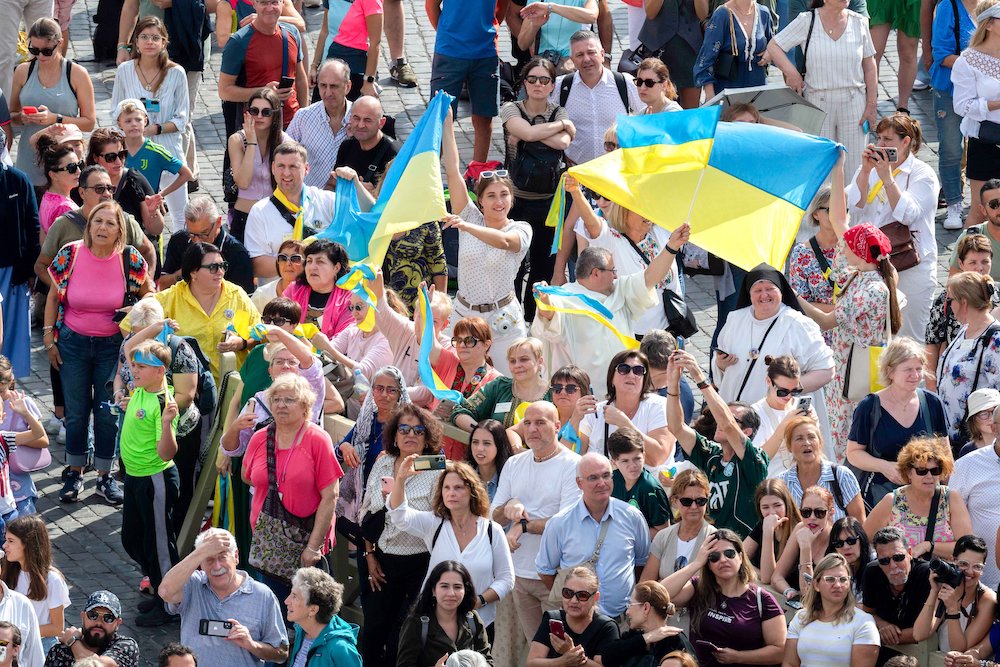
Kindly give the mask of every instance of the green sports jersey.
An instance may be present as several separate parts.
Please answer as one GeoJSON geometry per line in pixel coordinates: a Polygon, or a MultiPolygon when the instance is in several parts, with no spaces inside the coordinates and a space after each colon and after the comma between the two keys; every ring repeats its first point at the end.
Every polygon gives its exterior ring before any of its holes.
{"type": "MultiPolygon", "coordinates": [[[[173,461],[163,461],[157,453],[157,444],[161,435],[161,421],[162,409],[161,405],[165,406],[166,394],[148,392],[141,388],[136,388],[129,401],[121,430],[120,449],[122,460],[128,475],[135,477],[145,477],[154,475],[172,466],[173,461]]],[[[172,423],[172,429],[176,432],[179,417],[175,417],[172,423]]],[[[169,395],[173,396],[173,389],[168,387],[169,395]]]]}

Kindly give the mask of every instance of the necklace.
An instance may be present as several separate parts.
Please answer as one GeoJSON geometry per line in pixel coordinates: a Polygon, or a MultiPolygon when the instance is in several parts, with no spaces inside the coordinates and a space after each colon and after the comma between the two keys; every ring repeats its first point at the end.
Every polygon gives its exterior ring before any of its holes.
{"type": "Polygon", "coordinates": [[[541,463],[549,460],[553,458],[559,453],[558,445],[555,450],[549,455],[542,458],[533,455],[533,461],[536,463],[541,463]]]}
{"type": "Polygon", "coordinates": [[[155,74],[152,78],[152,80],[146,77],[141,65],[137,61],[135,69],[145,88],[151,92],[155,92],[154,86],[157,82],[162,74],[163,73],[158,67],[155,74]]]}

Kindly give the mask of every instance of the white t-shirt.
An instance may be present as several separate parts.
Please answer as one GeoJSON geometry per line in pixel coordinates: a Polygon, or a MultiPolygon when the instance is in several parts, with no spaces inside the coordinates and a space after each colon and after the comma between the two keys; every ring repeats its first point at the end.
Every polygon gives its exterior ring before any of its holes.
{"type": "MultiPolygon", "coordinates": [[[[529,519],[549,518],[577,502],[582,494],[576,483],[576,469],[580,456],[560,445],[557,454],[552,458],[536,464],[531,450],[512,456],[505,464],[501,473],[497,490],[491,505],[491,512],[513,498],[517,498],[524,506],[529,519]]],[[[512,553],[515,576],[535,580],[540,578],[535,565],[535,559],[540,545],[541,535],[525,533],[519,540],[520,547],[512,553]]]]}
{"type": "MultiPolygon", "coordinates": [[[[652,392],[641,401],[635,415],[631,420],[637,429],[644,434],[648,434],[653,430],[666,426],[666,399],[652,392]]],[[[585,416],[581,422],[580,427],[581,433],[587,435],[589,439],[589,451],[599,453],[608,456],[604,439],[605,428],[606,424],[604,414],[607,405],[607,401],[598,402],[596,412],[585,416]]],[[[669,466],[673,460],[673,452],[670,452],[668,458],[663,464],[669,466]]],[[[608,435],[617,431],[617,426],[608,425],[608,435]]]]}
{"type": "Polygon", "coordinates": [[[879,632],[871,615],[859,609],[855,609],[853,619],[846,623],[836,624],[815,620],[802,628],[801,621],[804,611],[799,611],[788,627],[787,639],[798,639],[797,650],[801,667],[839,667],[850,664],[853,645],[880,645],[879,632]]]}
{"type": "MultiPolygon", "coordinates": [[[[527,222],[511,220],[500,232],[514,231],[519,235],[520,247],[517,253],[494,247],[468,233],[461,233],[460,238],[458,260],[458,275],[459,293],[465,301],[473,306],[496,303],[511,293],[517,273],[529,248],[532,236],[531,226],[527,222]]],[[[470,201],[460,215],[467,224],[486,227],[483,215],[476,205],[470,201]]]]}
{"type": "MultiPolygon", "coordinates": [[[[50,609],[61,606],[65,608],[71,605],[68,587],[62,576],[55,569],[50,569],[47,577],[48,597],[43,600],[37,600],[29,599],[38,620],[39,626],[51,623],[50,609]]],[[[19,575],[17,585],[15,590],[27,597],[30,585],[30,577],[22,570],[19,575]]]]}
{"type": "Polygon", "coordinates": [[[691,562],[694,551],[694,546],[699,538],[697,536],[688,541],[677,540],[675,562],[683,557],[686,564],[691,562]]]}
{"type": "MultiPolygon", "coordinates": [[[[267,197],[254,204],[248,215],[245,233],[244,244],[251,258],[262,256],[276,256],[281,245],[292,233],[292,227],[267,197]]],[[[305,211],[303,217],[304,225],[318,231],[327,228],[333,219],[335,204],[335,193],[306,185],[304,203],[305,211]]]]}
{"type": "MultiPolygon", "coordinates": [[[[795,411],[797,404],[797,399],[790,401],[787,410],[782,411],[769,407],[766,396],[752,405],[760,419],[760,426],[752,441],[755,446],[762,449],[765,442],[774,434],[782,420],[791,412],[795,411]]],[[[792,456],[783,443],[781,443],[774,457],[770,457],[767,478],[773,478],[779,476],[789,469],[793,462],[792,456]]]]}

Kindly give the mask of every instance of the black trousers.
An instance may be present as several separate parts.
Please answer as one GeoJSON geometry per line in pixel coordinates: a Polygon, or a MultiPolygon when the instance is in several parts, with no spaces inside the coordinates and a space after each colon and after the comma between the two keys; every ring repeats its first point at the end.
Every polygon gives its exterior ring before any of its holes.
{"type": "MultiPolygon", "coordinates": [[[[363,599],[364,625],[360,642],[363,665],[395,665],[401,627],[411,606],[419,594],[422,583],[428,568],[430,553],[402,556],[379,553],[377,557],[386,579],[381,590],[370,590],[363,599]]],[[[367,578],[361,582],[362,587],[368,586],[367,578]]]]}
{"type": "Polygon", "coordinates": [[[528,222],[533,230],[529,250],[515,279],[515,295],[522,304],[526,323],[533,321],[535,314],[535,305],[532,290],[534,284],[542,281],[551,282],[556,257],[550,253],[555,229],[544,225],[553,199],[549,197],[543,200],[534,201],[517,198],[509,215],[510,220],[523,220],[528,222]]]}
{"type": "Polygon", "coordinates": [[[194,430],[184,436],[178,438],[178,450],[173,460],[179,477],[179,493],[173,512],[173,530],[175,535],[179,533],[193,497],[195,482],[195,474],[200,452],[202,431],[203,426],[199,424],[194,430]]]}
{"type": "Polygon", "coordinates": [[[176,544],[176,534],[173,528],[173,512],[178,498],[179,478],[176,466],[172,466],[160,473],[146,477],[136,477],[126,474],[123,487],[124,497],[121,537],[123,547],[128,555],[138,564],[141,571],[149,577],[153,590],[157,589],[165,573],[179,561],[176,544]]]}

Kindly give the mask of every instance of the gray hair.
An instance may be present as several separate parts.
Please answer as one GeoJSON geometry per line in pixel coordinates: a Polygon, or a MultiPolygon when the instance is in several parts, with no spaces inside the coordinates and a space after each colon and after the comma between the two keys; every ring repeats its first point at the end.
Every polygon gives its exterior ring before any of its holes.
{"type": "Polygon", "coordinates": [[[580,253],[577,261],[576,270],[577,280],[590,278],[595,269],[603,269],[612,259],[612,253],[607,249],[591,245],[580,253]]]}
{"type": "Polygon", "coordinates": [[[207,196],[201,195],[190,199],[184,209],[184,217],[186,221],[198,221],[206,217],[214,224],[219,217],[219,212],[214,202],[207,196]]]}
{"type": "Polygon", "coordinates": [[[579,479],[584,479],[583,470],[586,465],[592,463],[596,463],[611,469],[611,464],[608,458],[597,452],[589,452],[580,457],[576,467],[576,477],[579,479]]]}
{"type": "Polygon", "coordinates": [[[324,60],[318,69],[317,76],[323,72],[328,67],[334,66],[339,67],[345,82],[350,80],[351,72],[350,65],[340,58],[332,57],[324,60]]]}
{"type": "Polygon", "coordinates": [[[881,528],[875,534],[872,541],[873,548],[882,545],[887,545],[896,542],[906,545],[905,535],[900,527],[894,525],[881,528]]]}
{"type": "Polygon", "coordinates": [[[600,43],[600,39],[597,33],[596,33],[591,30],[578,30],[572,34],[569,40],[571,44],[587,40],[594,40],[600,43]]]}
{"type": "Polygon", "coordinates": [[[670,355],[677,350],[677,342],[675,337],[667,331],[660,329],[653,329],[644,335],[640,347],[640,352],[646,355],[650,368],[661,369],[666,369],[670,355]]]}
{"type": "Polygon", "coordinates": [[[317,613],[317,621],[326,624],[340,611],[343,601],[344,586],[338,582],[329,574],[315,567],[308,567],[298,569],[292,579],[291,588],[302,596],[306,605],[316,605],[320,608],[317,613]]]}
{"type": "Polygon", "coordinates": [[[489,664],[483,655],[471,649],[464,649],[451,654],[445,663],[445,667],[488,667],[489,664]]]}
{"type": "Polygon", "coordinates": [[[208,538],[214,535],[221,535],[223,534],[229,536],[229,555],[234,556],[237,554],[237,543],[235,537],[228,530],[213,527],[198,534],[195,541],[194,548],[196,549],[202,545],[208,538]]]}
{"type": "Polygon", "coordinates": [[[132,308],[130,312],[130,320],[133,331],[147,326],[155,322],[164,318],[164,311],[162,306],[158,300],[154,298],[142,298],[132,308]]]}

